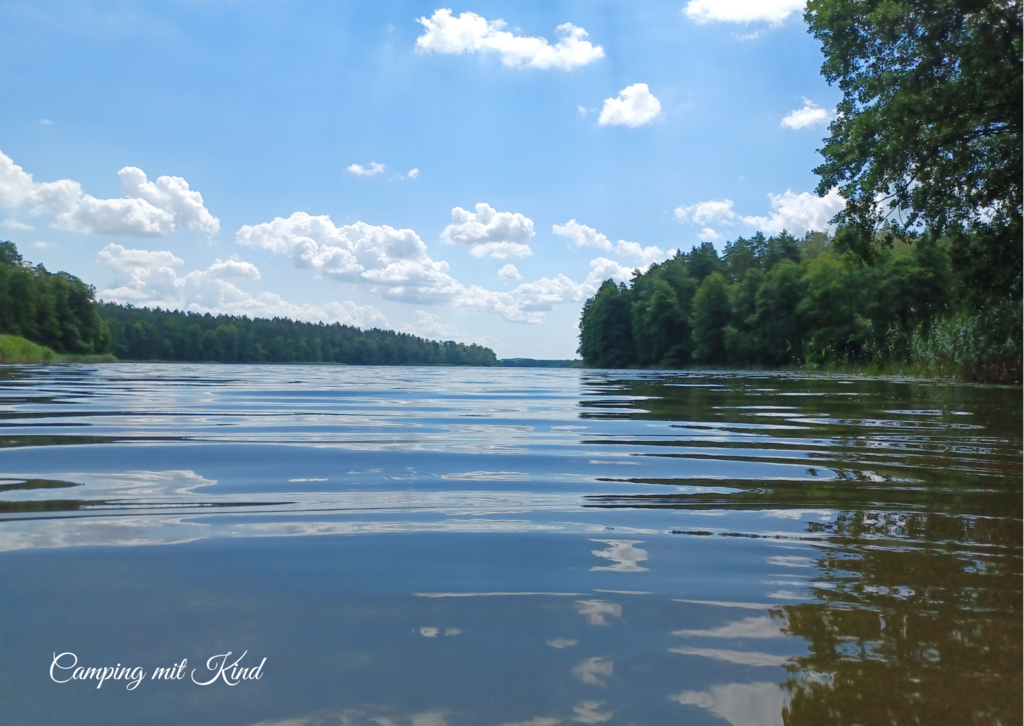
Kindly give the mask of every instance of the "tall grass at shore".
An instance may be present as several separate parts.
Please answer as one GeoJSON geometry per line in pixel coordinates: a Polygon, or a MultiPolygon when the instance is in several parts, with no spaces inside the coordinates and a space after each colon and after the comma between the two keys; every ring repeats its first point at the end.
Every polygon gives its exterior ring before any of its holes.
{"type": "Polygon", "coordinates": [[[9,335],[0,335],[0,364],[33,364],[78,363],[117,362],[116,358],[110,354],[89,355],[67,354],[58,354],[50,348],[36,344],[19,336],[9,335]]]}

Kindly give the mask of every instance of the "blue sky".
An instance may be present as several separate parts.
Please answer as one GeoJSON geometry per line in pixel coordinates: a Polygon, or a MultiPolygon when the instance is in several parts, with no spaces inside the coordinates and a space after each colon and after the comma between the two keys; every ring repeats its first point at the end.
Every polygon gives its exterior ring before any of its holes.
{"type": "Polygon", "coordinates": [[[805,30],[801,4],[792,0],[678,0],[674,2],[475,2],[463,6],[416,2],[54,2],[35,0],[0,5],[0,238],[15,241],[26,258],[91,282],[103,299],[183,309],[343,322],[489,345],[502,357],[574,358],[581,304],[605,278],[626,279],[630,271],[708,239],[722,249],[726,241],[757,231],[822,229],[842,204],[838,197],[816,198],[814,168],[839,91],[820,78],[821,50],[805,30]]]}

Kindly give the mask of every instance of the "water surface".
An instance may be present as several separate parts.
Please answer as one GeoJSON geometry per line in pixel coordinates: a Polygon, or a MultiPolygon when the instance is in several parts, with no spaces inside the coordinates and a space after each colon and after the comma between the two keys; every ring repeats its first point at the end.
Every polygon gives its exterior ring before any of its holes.
{"type": "Polygon", "coordinates": [[[437,726],[528,724],[1009,724],[1021,722],[1021,398],[1019,389],[791,374],[604,372],[569,370],[115,364],[0,368],[0,723],[437,726]],[[230,686],[147,679],[130,691],[123,681],[55,683],[48,674],[55,653],[72,652],[86,666],[170,667],[184,660],[202,676],[207,658],[231,651],[253,667],[266,657],[261,679],[230,686]]]}

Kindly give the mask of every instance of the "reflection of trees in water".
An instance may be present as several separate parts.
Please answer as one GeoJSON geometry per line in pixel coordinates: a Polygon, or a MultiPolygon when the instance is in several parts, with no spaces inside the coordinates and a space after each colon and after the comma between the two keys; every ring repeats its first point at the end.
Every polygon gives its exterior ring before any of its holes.
{"type": "Polygon", "coordinates": [[[943,724],[1019,724],[1022,706],[1021,547],[1021,521],[1017,517],[1000,519],[918,513],[881,515],[845,511],[828,528],[834,549],[824,549],[818,563],[821,573],[816,602],[777,608],[772,615],[786,617],[786,633],[806,640],[810,653],[794,660],[792,677],[783,685],[791,695],[782,717],[788,726],[943,724]]]}

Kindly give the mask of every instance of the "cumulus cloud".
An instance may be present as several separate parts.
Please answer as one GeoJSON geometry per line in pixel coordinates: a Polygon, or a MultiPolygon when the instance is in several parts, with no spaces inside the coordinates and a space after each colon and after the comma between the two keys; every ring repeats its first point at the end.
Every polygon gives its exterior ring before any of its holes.
{"type": "Polygon", "coordinates": [[[582,302],[595,293],[596,288],[588,282],[577,284],[562,273],[552,278],[543,277],[536,281],[523,284],[508,292],[493,291],[474,285],[464,289],[454,300],[456,307],[473,312],[498,314],[510,322],[543,324],[546,318],[545,313],[558,304],[582,302]]]}
{"type": "Polygon", "coordinates": [[[686,6],[683,11],[686,16],[701,24],[715,21],[737,23],[767,22],[773,25],[778,25],[791,15],[803,10],[805,0],[691,0],[686,6]]]}
{"type": "Polygon", "coordinates": [[[113,284],[98,294],[102,299],[148,307],[159,307],[203,313],[241,315],[264,318],[283,317],[313,322],[335,322],[362,327],[387,327],[387,322],[382,313],[371,306],[359,306],[350,301],[332,302],[317,306],[293,304],[272,293],[267,292],[255,297],[238,288],[230,279],[260,280],[260,273],[252,263],[236,260],[217,260],[205,270],[195,270],[180,277],[175,269],[184,262],[171,252],[130,249],[111,243],[99,252],[99,262],[112,270],[115,276],[113,284]]]}
{"type": "Polygon", "coordinates": [[[357,222],[351,225],[336,226],[328,216],[313,216],[303,212],[296,212],[286,219],[279,217],[268,223],[241,226],[235,240],[245,246],[265,249],[289,256],[297,267],[309,269],[340,281],[377,283],[386,287],[385,296],[393,299],[422,302],[450,300],[461,287],[448,273],[449,265],[445,262],[436,262],[429,257],[426,246],[414,231],[357,222]]]}
{"type": "Polygon", "coordinates": [[[456,327],[445,324],[439,316],[423,310],[416,310],[413,314],[413,319],[411,323],[402,324],[401,331],[430,339],[452,339],[456,334],[456,327]]]}
{"type": "MultiPolygon", "coordinates": [[[[544,324],[547,312],[558,304],[583,302],[597,290],[590,280],[578,284],[563,274],[522,284],[509,291],[492,291],[477,285],[466,286],[450,276],[447,262],[431,260],[424,244],[414,231],[358,223],[337,227],[328,217],[296,212],[288,218],[277,218],[268,223],[243,226],[236,235],[238,243],[289,256],[295,265],[341,281],[368,284],[386,298],[408,302],[447,303],[466,311],[497,314],[511,322],[544,324]]],[[[446,231],[453,242],[474,246],[508,244],[517,244],[533,235],[533,222],[518,214],[499,213],[482,203],[475,214],[457,208],[453,214],[454,223],[446,231]]]]}
{"type": "Polygon", "coordinates": [[[505,265],[498,271],[498,275],[501,279],[508,280],[518,280],[522,279],[522,276],[514,264],[509,263],[505,265]]]}
{"type": "Polygon", "coordinates": [[[419,168],[413,168],[407,172],[406,176],[410,179],[417,179],[420,174],[419,168]]]}
{"type": "Polygon", "coordinates": [[[3,221],[2,226],[7,229],[23,231],[29,231],[34,229],[34,227],[28,224],[12,219],[7,219],[3,221]]]}
{"type": "Polygon", "coordinates": [[[605,235],[585,225],[578,223],[574,218],[563,225],[554,224],[552,229],[555,234],[570,240],[573,247],[578,248],[586,246],[592,246],[607,251],[612,250],[612,244],[605,235]]]}
{"type": "Polygon", "coordinates": [[[821,125],[825,125],[829,123],[833,117],[833,113],[825,109],[818,106],[810,100],[805,98],[803,107],[792,111],[783,118],[780,125],[795,130],[810,126],[821,125]]]}
{"type": "Polygon", "coordinates": [[[358,176],[371,176],[379,174],[383,172],[386,166],[376,162],[371,162],[365,166],[354,163],[347,167],[347,171],[348,171],[358,176]]]}
{"type": "Polygon", "coordinates": [[[637,83],[622,90],[617,98],[609,98],[605,100],[599,119],[599,125],[625,125],[631,127],[638,127],[649,123],[661,113],[661,105],[659,100],[651,94],[646,83],[637,83]]]}
{"type": "MultiPolygon", "coordinates": [[[[714,200],[677,208],[674,213],[680,221],[706,225],[712,224],[741,225],[771,234],[777,234],[784,230],[796,235],[801,235],[809,231],[827,231],[833,229],[830,220],[845,207],[845,201],[835,187],[824,198],[807,192],[797,194],[789,190],[782,194],[767,194],[772,210],[769,215],[741,215],[735,212],[733,200],[714,200]]],[[[702,238],[711,241],[722,237],[713,228],[705,227],[701,232],[702,238]]]]}
{"type": "Polygon", "coordinates": [[[645,269],[653,263],[658,262],[666,258],[666,253],[656,246],[643,247],[637,243],[620,239],[614,246],[607,237],[595,229],[579,223],[574,218],[563,225],[553,225],[553,232],[558,235],[569,239],[574,248],[593,247],[606,251],[614,251],[620,256],[637,258],[645,269]]]}
{"type": "Polygon", "coordinates": [[[154,207],[168,212],[172,215],[175,224],[183,224],[186,228],[211,235],[216,234],[219,229],[219,220],[213,217],[205,207],[200,192],[190,190],[188,183],[183,178],[166,176],[159,177],[155,182],[149,181],[143,171],[135,167],[126,167],[118,172],[126,197],[145,200],[154,207]]]}
{"type": "Polygon", "coordinates": [[[796,194],[789,190],[782,194],[768,194],[773,212],[769,215],[744,217],[744,223],[770,234],[777,234],[785,229],[794,234],[801,235],[809,231],[824,231],[833,228],[829,221],[845,207],[845,201],[835,187],[824,198],[807,192],[796,194]]]}
{"type": "Polygon", "coordinates": [[[733,209],[734,203],[731,199],[707,201],[688,206],[681,206],[675,209],[675,215],[681,221],[701,224],[718,223],[733,224],[739,217],[733,209]]]}
{"type": "Polygon", "coordinates": [[[202,195],[191,189],[182,177],[163,176],[151,182],[143,171],[135,167],[125,167],[118,173],[126,197],[111,199],[99,199],[83,192],[80,183],[71,180],[37,183],[32,176],[0,151],[0,207],[13,208],[28,204],[33,215],[49,214],[54,217],[53,228],[81,233],[144,236],[167,236],[181,226],[211,236],[219,231],[220,221],[205,208],[202,195]]]}
{"type": "Polygon", "coordinates": [[[470,245],[470,255],[480,258],[487,256],[503,259],[511,256],[524,257],[533,255],[528,243],[535,233],[533,221],[519,213],[499,212],[485,203],[477,203],[475,214],[457,206],[452,211],[452,223],[442,231],[441,238],[450,244],[470,245]]]}
{"type": "Polygon", "coordinates": [[[645,268],[656,262],[660,262],[667,258],[668,254],[660,248],[655,246],[642,247],[639,243],[621,240],[616,244],[616,253],[621,256],[626,257],[633,257],[637,259],[641,265],[645,268]]]}
{"type": "Polygon", "coordinates": [[[450,9],[437,9],[431,18],[421,17],[417,21],[425,27],[425,32],[416,41],[416,53],[460,54],[492,52],[500,55],[503,64],[508,67],[546,69],[554,68],[570,71],[604,57],[603,47],[590,44],[585,30],[568,23],[557,26],[558,42],[552,46],[545,38],[518,36],[505,30],[506,24],[502,19],[490,21],[475,13],[465,12],[455,17],[450,9]]]}
{"type": "Polygon", "coordinates": [[[605,280],[611,279],[618,283],[628,283],[633,277],[634,268],[624,266],[619,263],[604,257],[600,257],[590,261],[591,272],[588,276],[586,282],[596,290],[605,280]]]}

